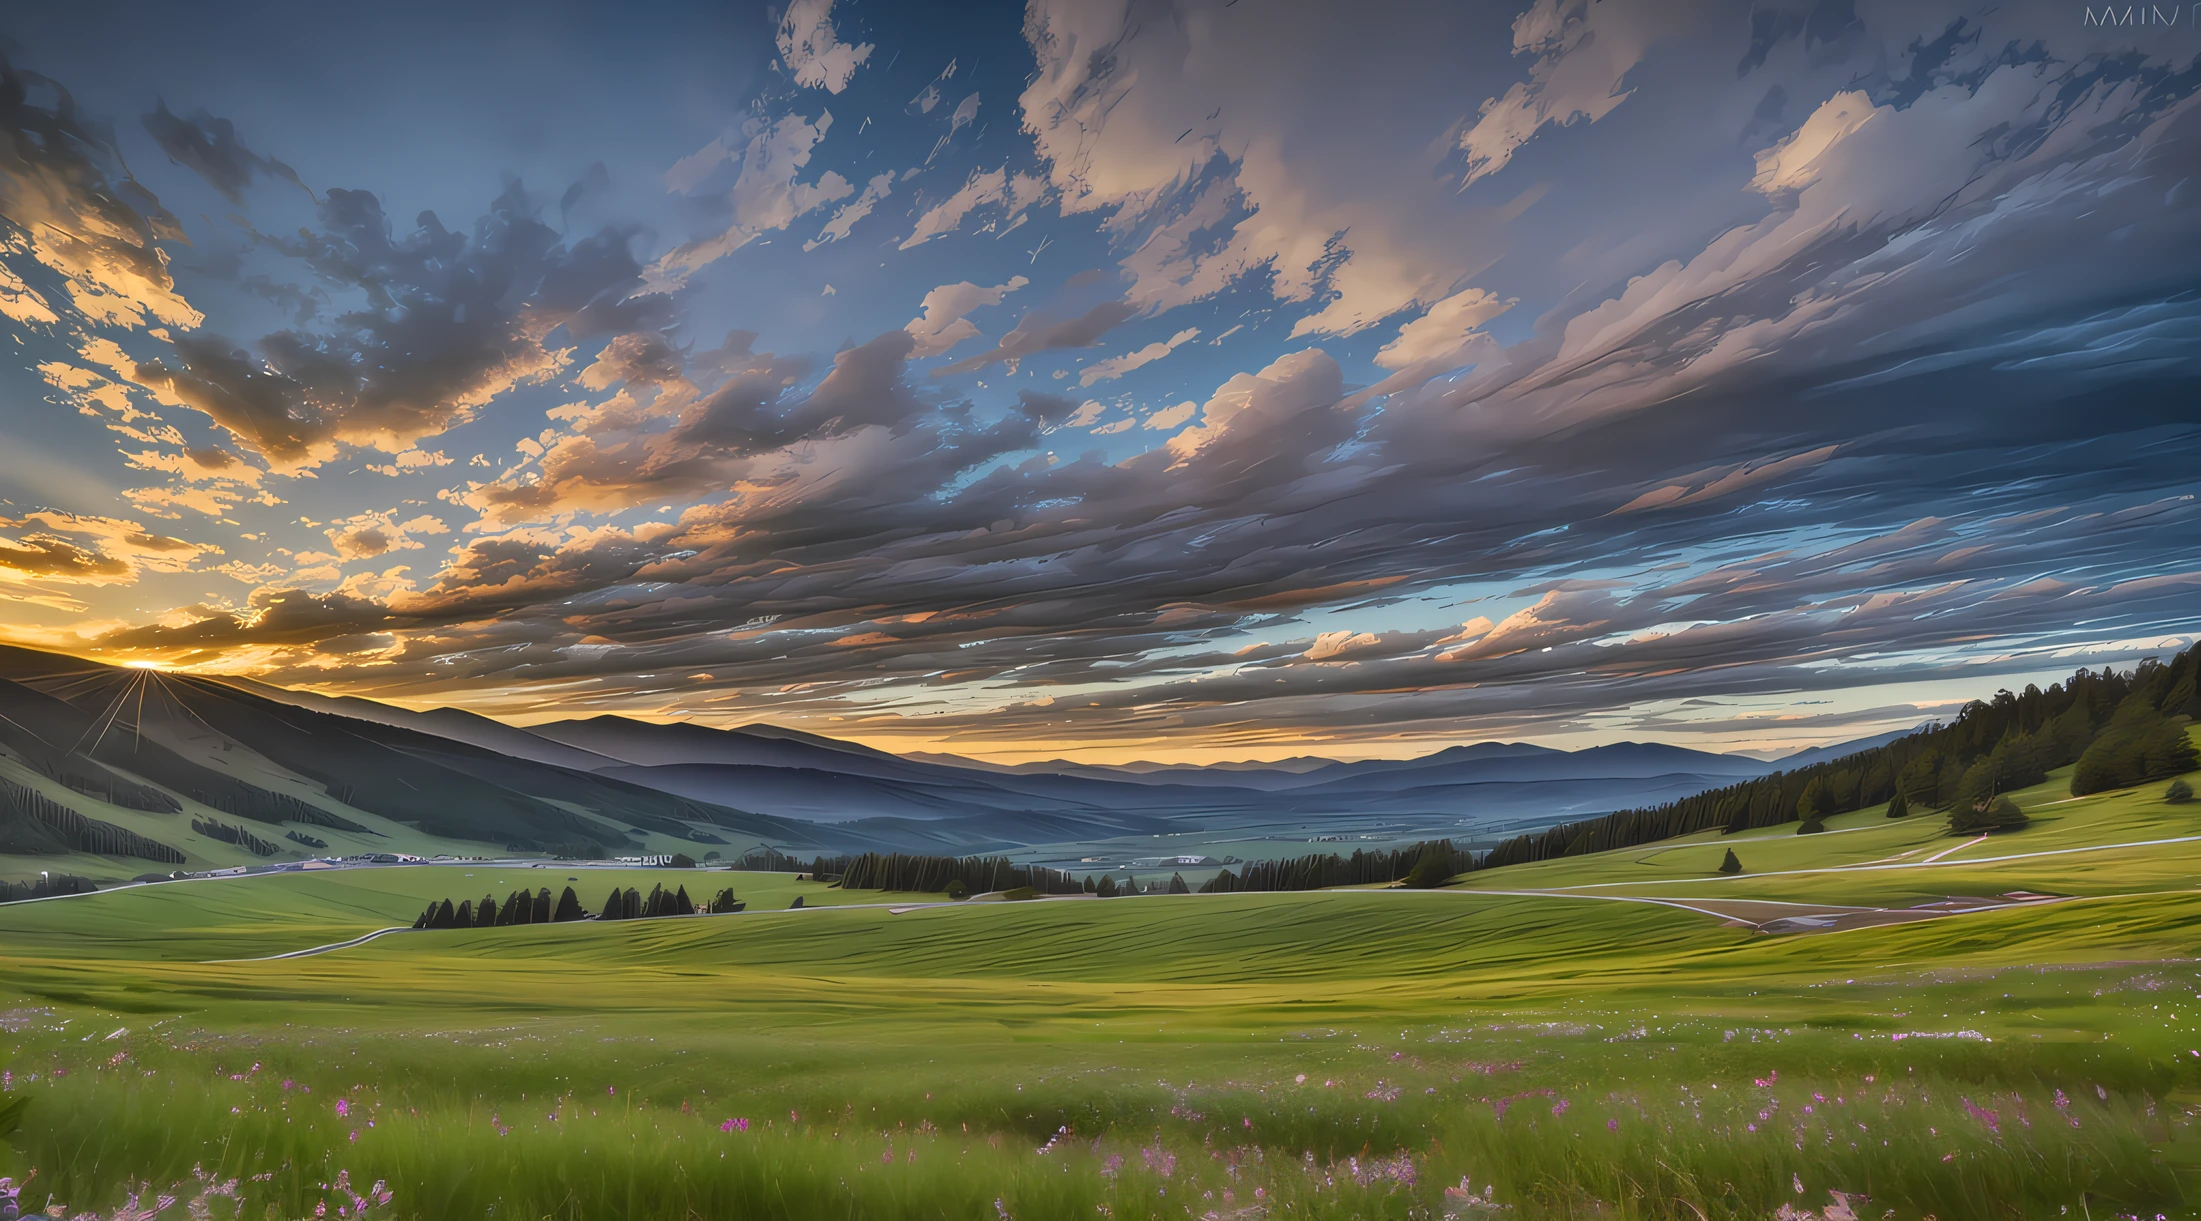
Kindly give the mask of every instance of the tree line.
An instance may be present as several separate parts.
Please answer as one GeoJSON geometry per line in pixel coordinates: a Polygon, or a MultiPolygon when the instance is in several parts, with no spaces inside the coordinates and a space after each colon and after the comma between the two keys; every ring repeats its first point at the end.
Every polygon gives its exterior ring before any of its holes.
{"type": "Polygon", "coordinates": [[[822,878],[844,875],[855,858],[847,856],[818,856],[808,861],[770,847],[761,847],[747,853],[733,864],[733,868],[745,871],[807,874],[822,878]]]}
{"type": "Polygon", "coordinates": [[[1625,810],[1514,837],[1471,862],[1468,868],[1486,869],[1628,847],[1713,829],[1728,833],[1828,817],[1881,804],[1944,811],[1959,834],[2008,825],[2016,807],[2001,794],[2043,781],[2050,770],[2075,763],[2071,791],[2076,795],[2130,786],[2195,769],[2197,761],[2182,720],[2201,715],[2196,687],[2201,645],[2181,653],[2168,664],[2150,658],[2127,672],[2082,670],[2045,690],[2033,685],[1966,705],[1953,721],[1838,759],[1713,789],[1658,806],[1625,810]]]}
{"type": "Polygon", "coordinates": [[[129,779],[95,761],[80,756],[49,743],[12,718],[0,717],[0,743],[31,769],[83,795],[125,808],[158,813],[175,813],[182,808],[172,796],[154,787],[129,779]]]}
{"type": "Polygon", "coordinates": [[[524,888],[514,891],[500,905],[493,894],[485,894],[478,903],[470,900],[431,902],[412,926],[417,929],[489,928],[586,920],[620,920],[696,914],[701,910],[713,914],[740,912],[746,907],[731,888],[722,889],[700,910],[681,885],[669,892],[659,885],[646,897],[633,888],[613,888],[599,912],[592,913],[583,907],[573,886],[566,886],[554,904],[548,887],[531,893],[524,888]]]}
{"type": "Polygon", "coordinates": [[[695,915],[697,908],[682,885],[669,893],[660,885],[654,885],[652,890],[646,898],[633,888],[622,890],[615,887],[607,899],[598,917],[601,921],[695,915]]]}
{"type": "Polygon", "coordinates": [[[489,928],[517,925],[576,921],[588,918],[590,914],[582,907],[574,888],[567,886],[554,904],[548,887],[531,893],[524,888],[512,892],[501,905],[488,893],[477,903],[463,899],[455,905],[448,899],[431,903],[412,926],[417,929],[489,928]]]}
{"type": "Polygon", "coordinates": [[[279,845],[256,836],[241,826],[234,826],[210,819],[204,820],[195,817],[190,820],[191,831],[202,836],[243,848],[260,857],[273,856],[279,849],[279,845]]]}
{"type": "Polygon", "coordinates": [[[1029,888],[1038,894],[1077,894],[1092,889],[1070,873],[1041,866],[1020,866],[1003,857],[952,857],[923,855],[866,853],[847,861],[839,873],[842,888],[944,893],[959,885],[967,895],[1029,888]]]}
{"type": "Polygon", "coordinates": [[[1390,851],[1356,850],[1349,858],[1336,854],[1313,854],[1291,859],[1246,863],[1236,874],[1226,868],[1199,889],[1201,893],[1222,893],[1307,890],[1405,881],[1414,886],[1433,887],[1470,867],[1471,855],[1448,840],[1433,840],[1390,851]]]}
{"type": "Polygon", "coordinates": [[[88,878],[72,874],[45,875],[37,879],[14,884],[0,879],[0,904],[55,896],[93,893],[99,888],[88,878]]]}
{"type": "Polygon", "coordinates": [[[101,855],[124,856],[180,865],[186,858],[180,850],[113,824],[92,819],[28,787],[0,779],[0,850],[33,854],[63,853],[71,850],[101,855]]]}

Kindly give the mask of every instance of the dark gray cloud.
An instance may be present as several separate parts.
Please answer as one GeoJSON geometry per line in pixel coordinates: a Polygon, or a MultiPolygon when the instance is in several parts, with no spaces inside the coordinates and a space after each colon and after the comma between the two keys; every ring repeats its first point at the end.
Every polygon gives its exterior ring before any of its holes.
{"type": "MultiPolygon", "coordinates": [[[[465,696],[555,681],[561,699],[971,742],[1438,738],[1578,729],[1697,698],[1794,696],[1953,674],[1987,676],[2129,658],[2195,632],[2201,548],[2201,195],[2201,75],[2084,32],[2048,10],[1860,10],[1831,1],[1758,10],[1686,3],[1661,16],[1595,5],[1543,36],[1527,20],[1519,80],[1465,92],[1432,131],[1335,97],[1278,99],[1297,144],[1271,149],[1227,119],[1168,152],[1223,85],[1272,98],[1279,63],[1230,61],[1214,80],[1171,80],[1126,58],[1100,77],[1107,125],[1082,132],[1079,180],[1054,163],[1063,208],[1097,211],[1123,262],[948,372],[1088,346],[1133,315],[1237,290],[1299,310],[1300,336],[1217,383],[1187,422],[1136,454],[1057,395],[968,400],[909,373],[915,340],[899,329],[835,352],[761,352],[751,332],[694,352],[666,295],[638,296],[637,230],[563,239],[516,187],[464,234],[426,215],[402,237],[368,193],[333,190],[307,234],[268,242],[335,304],[250,345],[187,328],[136,373],[266,455],[302,470],[345,444],[397,445],[444,430],[531,377],[565,377],[558,407],[513,429],[521,457],[443,492],[461,530],[448,552],[413,548],[411,578],[260,598],[110,635],[108,646],[200,650],[272,645],[274,677],[326,683],[330,656],[376,660],[346,676],[362,689],[465,696]],[[1374,388],[1347,384],[1398,326],[1374,388]],[[1614,73],[1552,72],[1592,46],[1614,73]],[[2021,22],[2054,18],[2062,35],[2019,40],[2021,22]]],[[[1367,26],[1356,54],[1388,64],[1385,21],[1332,11],[1277,35],[1284,64],[1367,26]]],[[[396,518],[357,519],[336,545],[383,566],[396,518]]],[[[1120,49],[1129,58],[1233,28],[1219,11],[1120,49]]],[[[1039,48],[1042,100],[1092,74],[1039,48]]],[[[1079,12],[1035,4],[1060,33],[1079,12]]]]}
{"type": "Polygon", "coordinates": [[[1104,301],[1070,318],[1051,318],[1038,311],[1029,312],[991,349],[955,362],[936,371],[941,374],[978,372],[997,364],[1016,361],[1043,351],[1090,347],[1111,330],[1134,316],[1139,310],[1127,301],[1104,301]]]}
{"type": "Polygon", "coordinates": [[[663,299],[631,306],[626,299],[640,282],[629,231],[609,229],[567,245],[537,217],[533,203],[516,182],[476,221],[470,234],[448,230],[432,212],[421,213],[412,232],[398,237],[377,198],[366,191],[332,188],[319,208],[320,228],[267,243],[296,261],[325,284],[364,295],[367,307],[342,312],[315,329],[289,329],[266,334],[248,349],[219,335],[200,331],[175,338],[166,354],[138,364],[132,376],[140,385],[197,409],[275,465],[296,468],[324,463],[346,444],[398,451],[420,438],[437,435],[515,385],[547,377],[561,369],[562,358],[544,343],[554,330],[580,338],[665,322],[663,299]]]}
{"type": "Polygon", "coordinates": [[[281,161],[254,153],[241,142],[231,121],[199,110],[186,120],[169,112],[164,98],[157,102],[155,111],[142,117],[142,126],[171,160],[194,171],[233,205],[243,206],[243,192],[257,176],[283,180],[312,195],[293,169],[281,161]]]}

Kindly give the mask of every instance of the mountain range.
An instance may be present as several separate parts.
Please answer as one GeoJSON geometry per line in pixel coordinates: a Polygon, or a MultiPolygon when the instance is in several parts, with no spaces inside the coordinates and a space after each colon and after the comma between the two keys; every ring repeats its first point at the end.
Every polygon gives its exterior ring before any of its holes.
{"type": "MultiPolygon", "coordinates": [[[[1379,838],[1497,834],[1674,798],[1790,765],[1655,743],[1619,743],[1572,752],[1519,743],[1475,743],[1412,759],[1187,765],[988,764],[948,755],[907,756],[768,724],[729,729],[603,715],[520,727],[455,709],[413,710],[356,697],[335,697],[252,682],[110,666],[52,653],[0,645],[0,854],[80,852],[174,863],[357,850],[616,855],[677,850],[735,856],[761,844],[804,855],[873,849],[968,854],[1197,833],[1308,839],[1327,833],[1379,838]]],[[[1803,763],[1890,740],[1893,734],[1791,756],[1803,763]]]]}

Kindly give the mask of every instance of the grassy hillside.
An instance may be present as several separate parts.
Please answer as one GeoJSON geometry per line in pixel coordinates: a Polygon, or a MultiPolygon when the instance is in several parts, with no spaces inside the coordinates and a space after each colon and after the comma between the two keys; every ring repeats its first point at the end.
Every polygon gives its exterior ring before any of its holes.
{"type": "MultiPolygon", "coordinates": [[[[177,881],[71,898],[0,906],[0,932],[13,958],[74,957],[100,960],[111,970],[116,960],[193,961],[269,956],[347,940],[380,929],[410,924],[431,900],[477,900],[490,893],[501,903],[515,889],[575,889],[587,909],[596,911],[613,886],[648,892],[653,886],[684,887],[699,900],[731,886],[753,914],[787,908],[799,895],[807,906],[937,899],[866,891],[846,892],[787,874],[708,870],[503,867],[466,863],[368,868],[177,881]]],[[[469,937],[471,933],[437,932],[433,938],[469,937]]]]}
{"type": "Polygon", "coordinates": [[[1978,841],[1947,836],[1938,817],[1847,813],[1809,837],[1773,830],[1703,836],[1478,873],[1453,887],[944,905],[747,873],[442,865],[212,879],[0,907],[0,1054],[31,1109],[0,1173],[35,1173],[28,1202],[114,1209],[136,1181],[245,1216],[303,1217],[320,1205],[371,1217],[1252,1218],[1995,1218],[2192,1215],[2201,1191],[2201,969],[2193,964],[2200,809],[2164,804],[2161,784],[2072,800],[2054,777],[2016,795],[2032,825],[1978,841]],[[743,915],[398,934],[309,958],[250,961],[408,921],[430,899],[572,884],[592,908],[610,887],[689,880],[692,895],[730,883],[752,906],[743,915]],[[1814,935],[1768,935],[1721,916],[1720,898],[1891,906],[2019,889],[2057,893],[2061,901],[1814,935]],[[1749,872],[1711,872],[1730,846],[1749,872]]]}
{"type": "MultiPolygon", "coordinates": [[[[294,948],[407,917],[431,896],[494,891],[564,872],[444,866],[210,880],[0,908],[0,1016],[33,1120],[13,1157],[57,1203],[114,1205],[131,1178],[196,1190],[190,1168],[243,1178],[246,1198],[294,1217],[381,1178],[395,1194],[374,1216],[1221,1217],[1474,1216],[1446,1186],[1488,1189],[1517,1216],[1760,1217],[1860,1192],[1899,1218],[2001,1217],[2184,1207],[2193,1016],[2201,973],[2187,964],[2201,893],[2112,897],[1817,937],[1765,937],[1677,908],[1567,895],[1367,891],[776,911],[794,894],[866,900],[779,876],[727,875],[754,906],[741,916],[396,935],[338,953],[274,962],[211,961],[294,948]]],[[[584,871],[576,889],[609,890],[610,871],[584,871]]]]}
{"type": "MultiPolygon", "coordinates": [[[[2069,793],[2070,767],[2053,771],[2045,782],[2008,794],[2032,821],[2024,830],[1983,837],[1951,837],[1942,816],[1925,810],[1896,820],[1875,809],[1833,816],[1822,834],[1798,835],[1793,825],[1726,835],[1713,831],[1615,851],[1506,867],[1463,877],[1460,886],[1480,890],[1555,889],[1648,896],[1713,895],[1854,904],[1907,905],[1957,894],[1988,895],[2018,890],[2087,895],[2127,894],[2186,887],[2201,870],[2201,803],[2174,805],[2164,799],[2167,781],[2073,798],[2069,793]],[[1731,848],[1746,871],[1730,877],[1716,871],[1731,848]]],[[[2192,727],[2188,736],[2201,744],[2201,727],[2192,727]]]]}

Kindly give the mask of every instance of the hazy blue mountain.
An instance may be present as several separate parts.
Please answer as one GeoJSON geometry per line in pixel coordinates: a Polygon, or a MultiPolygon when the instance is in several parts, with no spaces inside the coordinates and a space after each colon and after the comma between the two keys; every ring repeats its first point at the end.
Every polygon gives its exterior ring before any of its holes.
{"type": "Polygon", "coordinates": [[[1817,763],[1829,761],[1887,744],[1920,731],[1937,722],[1928,721],[1918,726],[1822,747],[1804,749],[1782,757],[1772,763],[1772,768],[1779,770],[1791,770],[1817,763]]]}
{"type": "MultiPolygon", "coordinates": [[[[1873,745],[1897,734],[1805,752],[1774,763],[1654,743],[1620,743],[1572,752],[1521,743],[1476,743],[1410,759],[1339,761],[1312,757],[1215,765],[993,765],[948,755],[906,756],[770,724],[726,729],[604,715],[519,727],[452,708],[417,711],[354,697],[332,697],[260,684],[111,667],[32,650],[0,648],[0,746],[11,758],[95,804],[153,813],[205,808],[278,827],[290,821],[383,837],[406,829],[501,850],[630,853],[645,835],[738,849],[761,842],[799,851],[981,851],[1178,834],[1469,836],[1530,827],[1656,802],[1873,745]]],[[[52,852],[54,834],[20,819],[0,834],[52,852]]]]}

